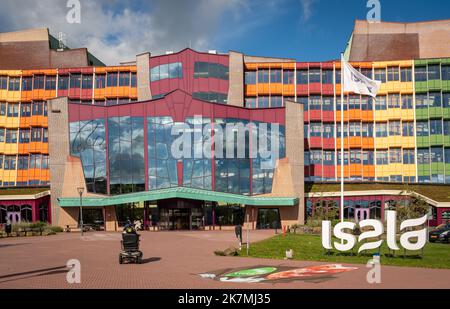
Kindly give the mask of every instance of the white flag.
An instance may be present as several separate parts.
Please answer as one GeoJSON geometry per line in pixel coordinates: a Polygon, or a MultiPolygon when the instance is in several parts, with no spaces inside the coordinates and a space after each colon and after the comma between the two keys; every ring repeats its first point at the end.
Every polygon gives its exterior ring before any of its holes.
{"type": "Polygon", "coordinates": [[[342,67],[343,75],[342,79],[344,83],[343,92],[353,92],[359,94],[373,96],[371,97],[376,97],[378,91],[381,84],[381,81],[374,80],[370,79],[358,71],[354,68],[346,61],[342,58],[342,67]]]}

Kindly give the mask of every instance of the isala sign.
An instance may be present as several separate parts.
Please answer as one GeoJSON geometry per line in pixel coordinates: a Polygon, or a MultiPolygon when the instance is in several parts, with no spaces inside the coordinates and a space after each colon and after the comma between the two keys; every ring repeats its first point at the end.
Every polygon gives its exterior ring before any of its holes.
{"type": "MultiPolygon", "coordinates": [[[[342,242],[334,242],[335,249],[339,251],[347,251],[352,250],[356,243],[356,236],[350,233],[345,232],[345,230],[353,230],[357,224],[353,222],[339,222],[333,229],[333,235],[342,242]]],[[[400,243],[403,248],[407,250],[419,250],[423,248],[426,242],[427,231],[425,227],[424,229],[408,231],[401,234],[400,239],[400,243]],[[414,242],[410,240],[415,240],[414,242]]],[[[372,227],[372,230],[363,233],[357,238],[358,242],[368,239],[380,237],[384,232],[384,226],[381,221],[373,219],[359,221],[359,227],[362,228],[372,227]]],[[[387,233],[387,245],[392,250],[400,250],[397,244],[396,237],[396,211],[386,211],[387,233]]],[[[332,236],[331,232],[332,228],[331,221],[322,221],[322,244],[325,249],[333,249],[331,240],[332,236]]],[[[408,228],[421,226],[427,221],[427,215],[417,219],[411,219],[403,221],[400,226],[400,232],[408,228]]],[[[378,241],[366,242],[359,247],[358,252],[375,249],[381,246],[383,239],[378,241]]]]}

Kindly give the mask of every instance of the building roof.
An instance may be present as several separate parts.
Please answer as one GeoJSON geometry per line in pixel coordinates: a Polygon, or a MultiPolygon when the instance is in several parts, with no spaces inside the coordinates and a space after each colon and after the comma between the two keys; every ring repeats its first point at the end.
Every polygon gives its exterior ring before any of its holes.
{"type": "MultiPolygon", "coordinates": [[[[174,187],[176,188],[163,189],[125,194],[112,196],[96,197],[83,198],[82,202],[83,206],[96,207],[110,206],[129,203],[148,201],[154,201],[166,199],[177,198],[197,200],[202,200],[235,204],[242,204],[254,206],[293,206],[298,204],[298,198],[294,197],[274,197],[252,196],[246,196],[191,188],[181,187],[174,187]]],[[[57,201],[61,207],[80,207],[80,197],[74,197],[72,198],[58,198],[57,201]]]]}
{"type": "Polygon", "coordinates": [[[405,23],[389,22],[381,22],[377,23],[364,20],[357,20],[351,37],[347,52],[350,61],[387,61],[411,59],[438,58],[450,57],[450,20],[441,20],[422,22],[405,23]]]}
{"type": "Polygon", "coordinates": [[[0,200],[31,200],[43,197],[44,196],[50,195],[50,189],[47,187],[42,187],[38,188],[10,188],[0,189],[0,200]]]}

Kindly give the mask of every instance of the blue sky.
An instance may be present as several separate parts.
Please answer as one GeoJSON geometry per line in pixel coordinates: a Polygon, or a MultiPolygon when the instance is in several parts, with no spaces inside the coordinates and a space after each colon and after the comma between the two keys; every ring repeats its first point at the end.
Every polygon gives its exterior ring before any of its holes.
{"type": "MultiPolygon", "coordinates": [[[[135,55],[149,50],[152,54],[161,54],[168,50],[177,51],[189,46],[200,51],[212,49],[224,52],[231,50],[240,51],[250,55],[294,58],[300,61],[323,61],[338,58],[351,34],[355,19],[365,19],[369,10],[366,6],[368,0],[111,0],[79,0],[81,4],[81,24],[71,24],[67,22],[67,0],[2,0],[0,15],[0,32],[11,31],[35,27],[47,27],[54,36],[59,32],[65,32],[69,47],[86,47],[95,55],[107,64],[112,65],[135,59],[135,55]]],[[[450,0],[380,0],[382,21],[409,22],[442,19],[450,19],[450,0]]]]}

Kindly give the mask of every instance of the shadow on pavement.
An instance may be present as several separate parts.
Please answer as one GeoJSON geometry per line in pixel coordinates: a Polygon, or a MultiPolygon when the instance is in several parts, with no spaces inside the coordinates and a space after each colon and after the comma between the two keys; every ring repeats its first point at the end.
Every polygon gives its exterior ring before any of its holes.
{"type": "Polygon", "coordinates": [[[0,244],[0,248],[7,247],[17,246],[31,244],[29,243],[14,243],[12,244],[0,244]]]}
{"type": "Polygon", "coordinates": [[[159,257],[151,257],[149,258],[143,259],[141,260],[141,264],[146,264],[152,262],[160,261],[162,259],[159,257]]]}

